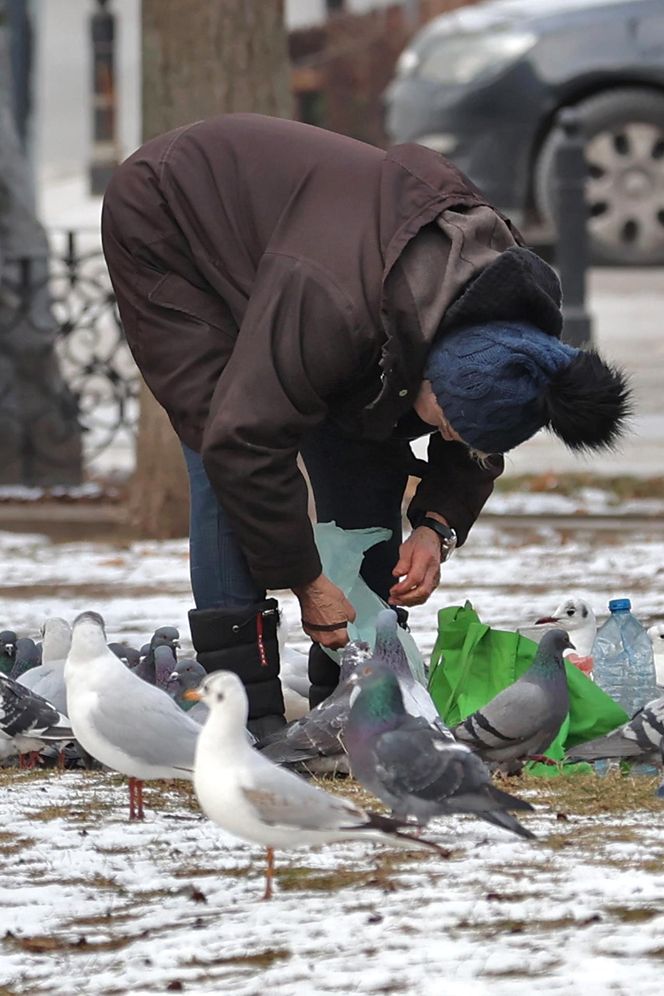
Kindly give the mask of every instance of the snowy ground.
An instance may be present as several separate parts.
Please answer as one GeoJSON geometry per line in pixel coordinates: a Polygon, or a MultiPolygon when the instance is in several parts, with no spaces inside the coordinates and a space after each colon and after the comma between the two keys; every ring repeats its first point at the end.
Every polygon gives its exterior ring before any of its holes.
{"type": "MultiPolygon", "coordinates": [[[[0,994],[133,994],[170,992],[256,994],[447,994],[453,986],[467,996],[532,994],[660,994],[664,948],[664,810],[647,779],[625,780],[624,800],[620,784],[592,779],[570,799],[560,781],[529,791],[538,811],[526,821],[539,836],[536,842],[520,841],[474,820],[458,819],[435,823],[431,835],[451,852],[446,859],[356,844],[278,855],[280,877],[274,902],[260,903],[262,868],[260,850],[234,842],[200,816],[187,786],[146,790],[148,817],[143,826],[126,823],[126,788],[119,777],[105,774],[3,773],[0,801],[0,994]]],[[[631,595],[636,612],[645,622],[664,617],[664,564],[661,520],[632,526],[617,517],[615,530],[598,532],[586,528],[479,525],[462,551],[444,569],[442,586],[430,605],[412,612],[413,633],[426,655],[434,642],[436,609],[470,598],[486,622],[500,626],[551,612],[563,595],[577,590],[602,616],[609,596],[631,595]]],[[[97,608],[107,618],[110,639],[128,638],[139,646],[157,624],[176,623],[187,636],[186,614],[189,607],[186,543],[54,544],[41,535],[0,534],[4,594],[0,624],[33,636],[46,615],[72,616],[86,608],[97,608]]],[[[293,623],[291,643],[304,646],[292,599],[279,595],[293,623]]],[[[633,513],[658,511],[641,505],[633,513]]]]}

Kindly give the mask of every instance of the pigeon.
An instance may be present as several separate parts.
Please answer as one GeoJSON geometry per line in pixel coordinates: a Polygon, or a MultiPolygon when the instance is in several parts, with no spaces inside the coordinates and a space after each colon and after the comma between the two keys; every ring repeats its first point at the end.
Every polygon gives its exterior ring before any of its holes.
{"type": "Polygon", "coordinates": [[[664,688],[664,622],[658,622],[651,626],[647,631],[649,637],[653,646],[654,660],[656,672],[656,682],[657,686],[664,688]]]}
{"type": "Polygon", "coordinates": [[[424,848],[443,854],[435,843],[403,833],[400,822],[365,810],[348,800],[328,793],[312,785],[293,772],[278,767],[247,743],[245,729],[248,717],[248,700],[241,681],[233,672],[219,671],[206,676],[199,690],[186,693],[191,697],[199,696],[209,707],[209,717],[201,731],[196,750],[194,774],[194,788],[203,812],[221,828],[244,841],[260,844],[267,849],[267,871],[264,898],[271,898],[275,848],[305,847],[356,839],[368,839],[403,846],[424,848]]]}
{"type": "Polygon", "coordinates": [[[259,742],[257,748],[276,764],[299,764],[325,758],[322,768],[347,773],[348,768],[339,736],[349,713],[352,688],[348,679],[358,665],[369,658],[370,652],[366,644],[351,642],[341,652],[339,684],[332,694],[304,716],[259,742]]]}
{"type": "Polygon", "coordinates": [[[14,663],[8,677],[18,681],[23,674],[30,670],[39,666],[41,661],[41,653],[34,641],[30,638],[18,638],[16,642],[14,663]]]}
{"type": "Polygon", "coordinates": [[[203,701],[193,701],[184,697],[186,692],[199,686],[207,674],[205,669],[197,660],[184,658],[177,662],[167,680],[166,690],[180,708],[187,712],[190,718],[201,724],[207,719],[208,709],[203,701]]]}
{"type": "Polygon", "coordinates": [[[7,757],[11,752],[7,752],[7,741],[13,745],[20,758],[26,753],[39,751],[46,743],[53,742],[61,743],[74,738],[68,720],[53,705],[42,697],[2,673],[0,679],[0,753],[7,757]]]}
{"type": "Polygon", "coordinates": [[[566,753],[566,761],[590,761],[615,758],[642,762],[659,761],[664,735],[664,696],[648,703],[634,715],[632,719],[606,735],[578,745],[574,747],[566,753]]]}
{"type": "Polygon", "coordinates": [[[570,635],[573,640],[578,658],[591,657],[594,642],[597,631],[597,621],[593,610],[583,598],[576,594],[562,601],[551,615],[540,617],[533,626],[518,626],[518,632],[536,642],[540,641],[542,636],[553,629],[563,627],[570,635]]]}
{"type": "Polygon", "coordinates": [[[391,608],[379,612],[376,621],[376,640],[373,654],[367,653],[366,644],[349,644],[342,653],[339,684],[333,693],[301,719],[262,741],[257,747],[276,763],[307,763],[316,773],[326,769],[338,771],[347,770],[348,766],[340,736],[349,713],[352,687],[347,680],[360,662],[370,658],[375,664],[383,664],[395,673],[399,681],[408,714],[422,717],[450,741],[454,739],[450,731],[445,727],[428,692],[413,676],[405,652],[397,635],[397,615],[391,608]],[[317,760],[313,766],[308,762],[323,757],[328,758],[327,764],[323,765],[317,760]]]}
{"type": "Polygon", "coordinates": [[[518,680],[503,690],[488,703],[469,716],[452,730],[455,738],[479,753],[485,761],[506,762],[519,761],[541,756],[554,740],[567,714],[569,706],[568,689],[562,652],[568,648],[574,649],[566,630],[554,629],[544,635],[540,643],[532,665],[518,680]]]}
{"type": "Polygon", "coordinates": [[[0,673],[9,675],[13,667],[15,659],[16,651],[17,636],[15,632],[10,630],[0,631],[0,673]]]}
{"type": "MultiPolygon", "coordinates": [[[[657,790],[657,796],[664,799],[664,779],[663,779],[657,790]]],[[[664,769],[664,737],[660,744],[660,749],[662,766],[664,769]]]]}
{"type": "Polygon", "coordinates": [[[68,623],[63,619],[55,617],[47,619],[42,629],[43,642],[42,655],[42,664],[25,672],[17,681],[49,701],[64,715],[68,715],[64,671],[65,660],[71,644],[71,629],[68,623]]]}
{"type": "Polygon", "coordinates": [[[480,758],[464,745],[450,740],[422,718],[409,715],[405,710],[401,688],[395,675],[385,667],[366,664],[355,671],[350,680],[360,694],[353,693],[350,713],[342,735],[344,746],[349,756],[353,777],[391,808],[393,818],[404,820],[411,816],[424,826],[434,817],[456,813],[472,813],[523,837],[531,838],[535,835],[522,826],[507,810],[533,810],[533,806],[494,787],[488,770],[480,758]]]}
{"type": "Polygon", "coordinates": [[[103,618],[94,612],[83,612],[74,622],[71,649],[66,661],[65,672],[70,722],[76,738],[86,751],[103,764],[129,777],[130,819],[143,819],[143,780],[192,777],[195,746],[201,727],[185,714],[165,692],[138,678],[107,648],[103,618]]]}
{"type": "MultiPolygon", "coordinates": [[[[175,650],[179,647],[179,632],[177,628],[172,626],[163,626],[155,630],[149,644],[141,648],[139,662],[133,669],[134,674],[150,684],[156,684],[156,665],[155,652],[158,647],[165,646],[171,649],[175,658],[175,650]]],[[[174,668],[170,667],[169,673],[174,668]]]]}
{"type": "Polygon", "coordinates": [[[117,642],[108,644],[109,649],[127,666],[134,669],[139,663],[140,657],[139,651],[125,643],[120,643],[117,642]]]}

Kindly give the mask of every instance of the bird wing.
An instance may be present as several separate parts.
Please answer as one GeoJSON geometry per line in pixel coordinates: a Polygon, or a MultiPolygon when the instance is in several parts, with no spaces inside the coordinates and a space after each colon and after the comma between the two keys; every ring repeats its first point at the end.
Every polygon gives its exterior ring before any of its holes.
{"type": "Polygon", "coordinates": [[[68,721],[52,704],[42,697],[4,675],[0,675],[0,729],[9,737],[21,735],[49,735],[52,730],[61,730],[63,738],[71,736],[68,721]]]}
{"type": "Polygon", "coordinates": [[[657,751],[664,736],[664,696],[647,704],[629,721],[608,734],[575,746],[565,755],[569,761],[584,760],[589,761],[604,758],[636,758],[648,755],[657,751]]]}
{"type": "Polygon", "coordinates": [[[342,752],[339,735],[347,719],[349,711],[350,686],[339,687],[331,696],[300,719],[296,720],[280,731],[265,739],[258,745],[258,749],[267,757],[276,763],[291,763],[320,756],[331,756],[342,752]]]}
{"type": "Polygon", "coordinates": [[[454,732],[457,739],[482,747],[497,748],[504,747],[511,743],[523,743],[552,725],[554,712],[551,692],[536,682],[519,680],[502,691],[485,706],[479,709],[460,724],[454,732]]]}
{"type": "Polygon", "coordinates": [[[405,710],[411,715],[422,717],[438,729],[441,734],[451,740],[455,740],[451,733],[445,725],[427,689],[414,678],[410,680],[400,678],[399,682],[403,697],[405,710]]]}
{"type": "Polygon", "coordinates": [[[112,685],[103,694],[99,695],[90,721],[100,736],[116,747],[150,765],[193,770],[195,748],[201,726],[188,717],[167,694],[154,686],[144,683],[136,689],[132,680],[131,699],[121,693],[120,689],[112,685]]]}
{"type": "Polygon", "coordinates": [[[432,801],[447,799],[460,790],[467,775],[468,765],[479,760],[465,747],[448,741],[424,722],[404,724],[399,730],[387,732],[377,737],[372,745],[377,775],[389,793],[397,798],[406,795],[415,795],[419,798],[432,801]]]}
{"type": "Polygon", "coordinates": [[[304,830],[340,830],[362,825],[367,822],[366,814],[351,802],[339,796],[333,796],[311,785],[293,773],[282,769],[273,769],[271,765],[269,770],[253,772],[251,786],[241,786],[241,793],[253,809],[258,820],[262,823],[274,826],[294,827],[304,830]]]}

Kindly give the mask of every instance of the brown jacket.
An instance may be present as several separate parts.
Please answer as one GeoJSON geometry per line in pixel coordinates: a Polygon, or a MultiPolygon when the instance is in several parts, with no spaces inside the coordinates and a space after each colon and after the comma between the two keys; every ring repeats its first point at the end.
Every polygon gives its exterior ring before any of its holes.
{"type": "MultiPolygon", "coordinates": [[[[339,135],[289,121],[239,113],[192,124],[147,143],[117,170],[106,195],[103,218],[104,247],[128,340],[148,386],[167,411],[182,441],[202,453],[208,476],[237,533],[256,581],[268,588],[293,587],[314,579],[321,570],[307,514],[307,488],[295,462],[305,433],[327,416],[365,438],[388,439],[412,408],[431,341],[444,316],[462,301],[461,321],[466,290],[505,253],[520,253],[510,228],[454,166],[438,154],[413,144],[386,152],[339,135]]],[[[499,459],[484,471],[460,444],[446,444],[435,434],[430,447],[429,466],[410,511],[414,516],[427,508],[445,515],[464,540],[503,466],[499,459]]]]}

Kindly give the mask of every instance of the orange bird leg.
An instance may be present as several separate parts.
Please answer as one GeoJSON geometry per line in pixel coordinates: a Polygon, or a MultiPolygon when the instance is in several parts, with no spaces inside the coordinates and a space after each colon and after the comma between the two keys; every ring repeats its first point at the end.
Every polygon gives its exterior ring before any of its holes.
{"type": "Polygon", "coordinates": [[[274,850],[271,846],[266,849],[266,856],[267,860],[265,890],[262,899],[267,900],[271,899],[273,895],[272,885],[274,873],[274,850]]]}
{"type": "Polygon", "coordinates": [[[129,817],[130,821],[136,819],[135,802],[135,779],[131,776],[128,781],[129,793],[129,817]]]}
{"type": "Polygon", "coordinates": [[[136,778],[137,811],[137,820],[144,820],[143,801],[143,781],[136,778]]]}

